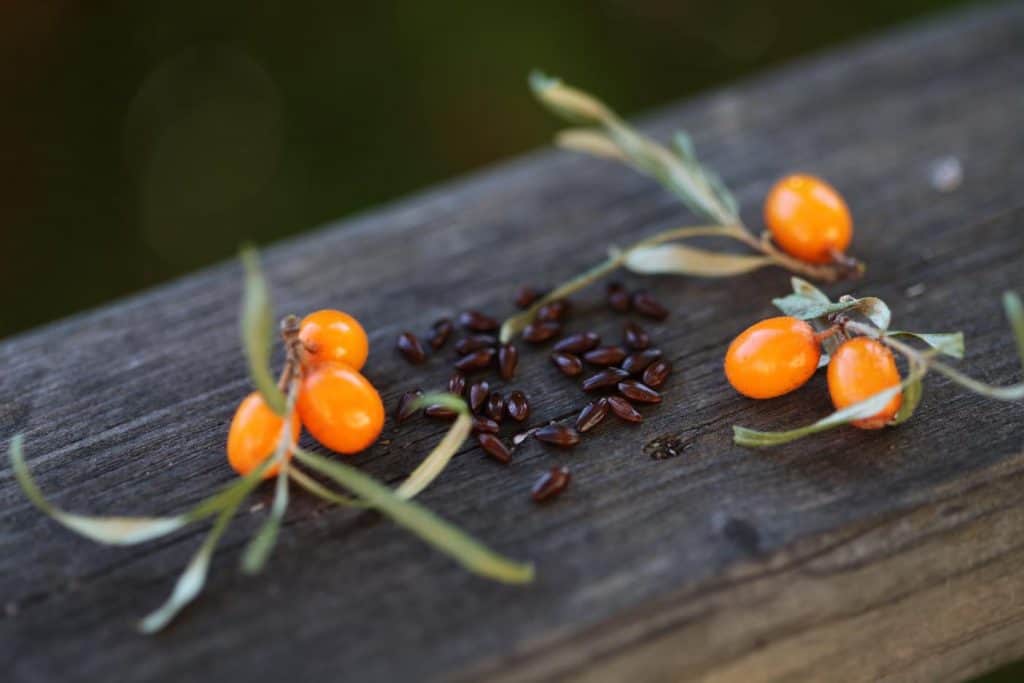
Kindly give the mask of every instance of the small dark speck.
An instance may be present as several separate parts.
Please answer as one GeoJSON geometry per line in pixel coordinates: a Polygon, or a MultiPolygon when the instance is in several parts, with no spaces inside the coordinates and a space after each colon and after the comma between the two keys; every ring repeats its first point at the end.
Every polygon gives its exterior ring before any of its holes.
{"type": "Polygon", "coordinates": [[[760,548],[760,535],[754,525],[747,520],[722,513],[716,513],[712,521],[715,531],[734,544],[746,553],[751,555],[759,553],[760,548]]]}
{"type": "Polygon", "coordinates": [[[664,435],[656,438],[644,445],[643,452],[655,460],[663,460],[675,457],[681,454],[686,447],[686,443],[676,435],[664,435]]]}

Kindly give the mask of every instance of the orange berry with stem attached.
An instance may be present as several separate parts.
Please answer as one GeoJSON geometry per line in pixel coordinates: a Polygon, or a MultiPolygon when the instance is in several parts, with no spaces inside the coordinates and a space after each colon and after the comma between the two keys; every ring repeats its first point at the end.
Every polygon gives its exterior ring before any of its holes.
{"type": "Polygon", "coordinates": [[[353,454],[364,450],[375,442],[382,430],[385,416],[384,406],[377,391],[361,373],[346,364],[337,362],[325,362],[307,368],[304,372],[297,403],[297,409],[303,425],[314,438],[329,449],[344,454],[353,454]]]}
{"type": "Polygon", "coordinates": [[[365,330],[355,318],[342,311],[330,309],[322,309],[309,314],[300,322],[299,337],[306,352],[307,363],[314,364],[325,361],[339,361],[347,364],[356,370],[361,370],[368,356],[369,344],[365,330]]]}
{"type": "Polygon", "coordinates": [[[766,198],[764,206],[764,220],[774,240],[784,251],[804,261],[821,264],[830,263],[849,246],[852,238],[852,220],[848,207],[838,191],[822,179],[807,174],[793,174],[783,178],[773,187],[766,198]]]}
{"type": "MultiPolygon", "coordinates": [[[[901,379],[892,353],[882,342],[866,337],[857,337],[844,342],[831,357],[827,374],[829,390],[834,407],[839,410],[869,398],[882,391],[900,385],[901,379]]],[[[902,404],[902,392],[897,392],[881,411],[871,417],[851,422],[854,426],[864,429],[878,429],[884,427],[895,416],[902,404]]]]}
{"type": "MultiPolygon", "coordinates": [[[[245,476],[258,467],[266,458],[276,453],[285,419],[273,412],[259,392],[251,392],[239,405],[230,424],[227,442],[227,455],[229,464],[238,474],[245,476]]],[[[291,419],[292,441],[298,440],[301,429],[299,416],[293,412],[291,419]]],[[[276,476],[280,465],[274,464],[263,475],[264,479],[276,476]]],[[[286,457],[291,458],[291,448],[286,452],[286,457]]]]}
{"type": "Polygon", "coordinates": [[[725,359],[725,374],[731,385],[740,393],[751,398],[760,399],[777,397],[797,389],[809,380],[817,368],[821,353],[820,345],[811,326],[806,322],[793,317],[781,316],[760,321],[745,330],[733,340],[727,351],[725,359]]]}

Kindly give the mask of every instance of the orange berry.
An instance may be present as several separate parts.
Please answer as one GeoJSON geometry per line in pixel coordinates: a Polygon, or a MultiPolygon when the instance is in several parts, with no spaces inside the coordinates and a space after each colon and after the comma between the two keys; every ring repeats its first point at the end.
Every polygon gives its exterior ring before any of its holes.
{"type": "MultiPolygon", "coordinates": [[[[230,425],[227,442],[227,455],[230,466],[239,474],[243,476],[255,469],[269,456],[273,454],[276,450],[284,422],[283,418],[272,411],[259,392],[251,392],[239,405],[230,425]]],[[[298,415],[293,413],[291,422],[293,441],[298,439],[301,427],[298,415]]],[[[264,479],[277,475],[279,466],[274,464],[263,475],[264,479]]],[[[290,449],[285,457],[291,457],[290,449]]]]}
{"type": "MultiPolygon", "coordinates": [[[[833,404],[839,410],[864,400],[880,392],[900,384],[901,380],[893,355],[887,347],[878,341],[867,337],[857,337],[843,343],[832,356],[827,373],[829,390],[833,404]]],[[[883,427],[897,414],[902,402],[902,393],[897,393],[880,412],[870,418],[854,421],[853,425],[862,429],[878,429],[883,427]]]]}
{"type": "Polygon", "coordinates": [[[774,239],[781,249],[802,260],[813,263],[828,263],[834,261],[833,252],[843,252],[849,246],[852,236],[852,221],[849,209],[839,193],[824,180],[810,175],[794,174],[781,179],[768,194],[764,207],[764,220],[774,239]]]}
{"type": "Polygon", "coordinates": [[[725,360],[725,374],[731,385],[740,393],[751,398],[760,399],[777,397],[797,389],[809,380],[817,368],[821,351],[813,329],[807,322],[791,317],[784,316],[767,319],[752,325],[735,338],[728,348],[725,360]]]}
{"type": "Polygon", "coordinates": [[[348,314],[337,310],[326,309],[312,312],[304,318],[300,325],[299,337],[307,352],[307,359],[311,365],[325,361],[339,361],[347,364],[356,370],[361,370],[365,363],[368,354],[369,344],[367,336],[363,328],[357,320],[348,314]]]}
{"type": "Polygon", "coordinates": [[[306,369],[297,402],[297,408],[303,424],[317,441],[334,451],[345,454],[354,454],[367,448],[377,439],[383,427],[385,413],[382,401],[377,391],[363,375],[344,363],[325,362],[306,369]]]}

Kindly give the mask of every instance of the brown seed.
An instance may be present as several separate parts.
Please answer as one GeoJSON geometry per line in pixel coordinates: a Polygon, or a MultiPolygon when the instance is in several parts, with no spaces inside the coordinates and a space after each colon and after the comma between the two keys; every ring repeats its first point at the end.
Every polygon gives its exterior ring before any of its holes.
{"type": "Polygon", "coordinates": [[[426,358],[426,354],[418,338],[410,332],[406,331],[399,335],[396,345],[398,349],[411,364],[420,364],[424,362],[426,358]]]}
{"type": "Polygon", "coordinates": [[[410,418],[416,412],[412,405],[414,401],[423,395],[422,389],[417,389],[411,391],[405,392],[400,398],[395,411],[395,418],[396,422],[401,423],[410,418]]]}
{"type": "Polygon", "coordinates": [[[557,322],[551,321],[537,321],[526,326],[522,334],[522,338],[526,341],[532,343],[540,343],[548,340],[560,333],[561,329],[561,325],[557,322]]]}
{"type": "Polygon", "coordinates": [[[511,452],[497,436],[487,433],[481,433],[477,435],[477,441],[486,453],[500,462],[506,464],[511,460],[511,452]]]}
{"type": "Polygon", "coordinates": [[[469,399],[470,407],[473,412],[478,412],[484,404],[489,395],[490,391],[489,383],[484,380],[472,384],[469,391],[469,399]]]}
{"type": "Polygon", "coordinates": [[[530,407],[527,399],[521,390],[514,390],[509,396],[506,402],[506,411],[509,417],[519,422],[523,422],[528,416],[530,412],[530,407]]]}
{"type": "Polygon", "coordinates": [[[647,332],[639,325],[629,320],[624,326],[624,336],[625,344],[630,348],[636,351],[647,349],[650,345],[650,338],[647,332]]]}
{"type": "Polygon", "coordinates": [[[438,404],[433,404],[426,407],[424,413],[426,416],[437,419],[447,421],[453,421],[457,416],[457,412],[454,410],[446,406],[438,404]]]}
{"type": "Polygon", "coordinates": [[[456,352],[461,355],[465,355],[481,349],[495,346],[498,340],[492,335],[478,334],[465,337],[457,342],[455,346],[456,352]]]}
{"type": "Polygon", "coordinates": [[[576,354],[580,354],[591,350],[598,346],[600,342],[600,336],[593,332],[586,332],[582,333],[576,333],[559,340],[553,347],[555,351],[576,354]]]}
{"type": "Polygon", "coordinates": [[[661,402],[662,398],[658,392],[644,384],[634,379],[628,379],[621,382],[616,386],[620,393],[627,398],[636,402],[653,404],[661,402]]]}
{"type": "Polygon", "coordinates": [[[513,344],[504,344],[499,348],[498,357],[499,372],[502,379],[509,380],[513,378],[517,368],[519,357],[518,350],[513,344]]]}
{"type": "Polygon", "coordinates": [[[472,372],[481,370],[487,368],[491,363],[495,355],[495,350],[492,348],[484,348],[473,352],[462,357],[454,363],[456,369],[463,372],[472,372]]]}
{"type": "Polygon", "coordinates": [[[632,423],[639,423],[643,421],[643,417],[632,405],[629,401],[622,397],[618,396],[609,396],[607,398],[610,409],[615,415],[624,421],[632,423]]]}
{"type": "Polygon", "coordinates": [[[477,332],[490,332],[498,329],[499,325],[497,320],[478,311],[472,310],[463,312],[459,316],[459,324],[465,328],[477,332]]]}
{"type": "Polygon", "coordinates": [[[662,352],[658,349],[649,349],[642,351],[638,351],[631,354],[621,363],[621,368],[632,374],[638,374],[642,372],[655,361],[662,357],[662,352]]]}
{"type": "Polygon", "coordinates": [[[578,376],[583,370],[583,363],[579,357],[570,353],[560,352],[556,351],[551,354],[551,360],[560,371],[568,377],[578,376]]]}
{"type": "Polygon", "coordinates": [[[504,398],[501,393],[495,391],[490,394],[487,403],[487,415],[496,422],[500,422],[504,415],[504,411],[505,403],[504,398]]]}
{"type": "Polygon", "coordinates": [[[619,382],[629,377],[629,373],[619,368],[607,368],[589,377],[581,383],[581,387],[583,391],[588,392],[604,388],[614,386],[619,382]]]}
{"type": "Polygon", "coordinates": [[[591,402],[586,405],[580,413],[575,423],[576,430],[583,433],[590,431],[604,420],[608,413],[609,407],[607,399],[602,398],[597,401],[591,402]]]}
{"type": "Polygon", "coordinates": [[[497,422],[485,416],[478,416],[473,416],[473,426],[472,428],[475,433],[490,433],[494,434],[499,432],[500,426],[497,422]]]}
{"type": "Polygon", "coordinates": [[[447,389],[448,392],[461,397],[465,391],[467,383],[466,377],[461,372],[455,371],[448,380],[447,389]]]}
{"type": "Polygon", "coordinates": [[[624,313],[629,311],[631,303],[629,294],[621,283],[617,282],[612,282],[607,287],[607,302],[610,308],[615,311],[620,313],[624,313]]]}
{"type": "Polygon", "coordinates": [[[633,307],[638,313],[659,321],[665,320],[669,316],[669,311],[661,304],[647,291],[642,290],[635,293],[632,298],[632,303],[633,307]]]}
{"type": "Polygon", "coordinates": [[[580,435],[574,428],[559,424],[551,424],[534,430],[535,438],[545,443],[564,448],[571,448],[578,444],[580,440],[580,435]]]}
{"type": "Polygon", "coordinates": [[[550,302],[540,307],[537,312],[536,319],[542,321],[553,321],[558,322],[563,320],[569,309],[569,305],[567,301],[559,299],[550,302]]]}
{"type": "Polygon", "coordinates": [[[517,290],[514,301],[517,308],[522,309],[528,308],[539,298],[540,293],[532,287],[524,285],[517,290]]]}
{"type": "Polygon", "coordinates": [[[454,330],[454,325],[450,319],[446,318],[442,318],[434,323],[432,327],[432,335],[429,341],[430,346],[435,350],[440,349],[448,340],[454,330]]]}
{"type": "Polygon", "coordinates": [[[534,501],[540,503],[548,500],[556,496],[565,490],[568,486],[571,480],[571,474],[568,467],[563,466],[561,467],[555,467],[541,476],[532,487],[531,496],[534,501]]]}
{"type": "Polygon", "coordinates": [[[644,383],[648,386],[654,388],[659,388],[666,380],[669,375],[672,371],[672,364],[667,360],[663,359],[659,359],[651,365],[645,370],[642,378],[644,383]]]}
{"type": "Polygon", "coordinates": [[[604,346],[588,352],[583,355],[584,360],[593,365],[602,366],[607,366],[616,365],[622,362],[628,354],[624,348],[617,346],[604,346]]]}

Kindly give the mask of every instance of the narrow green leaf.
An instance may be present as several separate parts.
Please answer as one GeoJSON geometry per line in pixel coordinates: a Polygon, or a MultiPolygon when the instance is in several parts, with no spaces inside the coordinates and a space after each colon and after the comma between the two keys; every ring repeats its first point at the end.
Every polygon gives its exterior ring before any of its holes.
{"type": "Polygon", "coordinates": [[[1004,310],[1013,331],[1019,356],[1021,360],[1022,366],[1024,366],[1024,306],[1019,295],[1016,292],[1008,291],[1003,294],[1003,302],[1004,310]]]}
{"type": "Polygon", "coordinates": [[[222,498],[215,496],[203,501],[188,513],[171,517],[89,516],[65,512],[47,501],[31,476],[23,455],[23,438],[20,434],[14,436],[10,442],[9,453],[12,469],[19,484],[30,501],[45,514],[70,530],[94,541],[112,545],[130,545],[143,542],[166,535],[217,511],[222,498]]]}
{"type": "Polygon", "coordinates": [[[764,256],[713,252],[680,244],[664,244],[630,250],[627,254],[625,267],[634,272],[644,274],[683,274],[701,277],[729,277],[749,272],[775,263],[770,257],[764,256]]]}
{"type": "Polygon", "coordinates": [[[918,378],[907,382],[902,398],[900,409],[889,423],[890,426],[898,426],[911,418],[921,401],[923,394],[923,384],[922,379],[928,370],[924,361],[916,357],[910,359],[911,369],[910,375],[918,378]]]}
{"type": "Polygon", "coordinates": [[[556,78],[551,78],[538,71],[533,71],[529,77],[530,86],[536,97],[554,112],[571,121],[590,123],[605,123],[618,119],[603,103],[589,94],[566,85],[556,78]]]}
{"type": "Polygon", "coordinates": [[[629,159],[609,136],[599,131],[591,129],[576,128],[559,132],[556,137],[556,144],[561,148],[628,163],[629,159]]]}
{"type": "Polygon", "coordinates": [[[844,297],[835,303],[821,299],[815,295],[802,292],[795,292],[784,297],[772,299],[772,303],[786,315],[805,320],[817,319],[835,313],[858,312],[872,322],[878,329],[883,331],[887,329],[891,319],[891,313],[884,301],[875,297],[856,298],[852,297],[844,297]]]}
{"type": "Polygon", "coordinates": [[[905,331],[888,331],[885,336],[896,337],[908,337],[920,340],[941,353],[959,359],[964,358],[965,346],[963,332],[947,333],[921,333],[905,331]]]}
{"type": "Polygon", "coordinates": [[[463,400],[451,394],[426,394],[415,401],[410,408],[414,410],[420,407],[433,404],[443,405],[457,412],[458,416],[443,438],[404,482],[395,491],[397,495],[408,500],[413,498],[430,485],[444,469],[469,435],[474,421],[468,408],[463,400]]]}
{"type": "Polygon", "coordinates": [[[271,410],[282,416],[286,409],[286,400],[284,394],[278,387],[271,372],[270,367],[273,333],[272,311],[269,292],[260,265],[258,253],[254,247],[245,247],[241,252],[241,259],[245,268],[245,288],[241,320],[242,340],[253,385],[260,391],[271,410]]]}
{"type": "Polygon", "coordinates": [[[490,550],[454,526],[440,518],[418,503],[401,498],[388,488],[355,468],[297,448],[294,456],[302,463],[330,477],[398,524],[413,532],[426,542],[448,555],[472,572],[506,583],[523,583],[532,581],[534,574],[533,564],[524,564],[510,560],[490,550]]]}
{"type": "Polygon", "coordinates": [[[211,558],[221,537],[243,501],[260,482],[265,471],[272,465],[274,458],[267,458],[258,467],[242,478],[230,489],[230,493],[224,499],[224,504],[206,538],[179,578],[170,596],[166,602],[139,622],[138,627],[141,632],[151,634],[159,631],[165,626],[186,606],[197,597],[205,583],[211,558]]]}
{"type": "Polygon", "coordinates": [[[269,515],[257,533],[248,543],[242,557],[241,567],[243,572],[249,574],[259,573],[264,567],[268,558],[276,543],[281,525],[289,502],[288,482],[289,467],[287,459],[283,459],[276,478],[275,487],[275,495],[269,515]]]}
{"type": "Polygon", "coordinates": [[[682,160],[696,162],[697,158],[696,154],[695,147],[689,134],[682,130],[678,130],[674,132],[672,139],[672,144],[677,154],[682,160]]]}
{"type": "Polygon", "coordinates": [[[140,621],[138,627],[141,632],[151,634],[161,630],[188,604],[200,593],[205,582],[211,558],[217,544],[227,527],[238,507],[237,503],[219,513],[212,529],[177,581],[171,595],[163,605],[140,621]]]}
{"type": "Polygon", "coordinates": [[[854,421],[871,417],[880,412],[895,395],[906,389],[908,385],[921,379],[921,371],[913,371],[899,385],[882,391],[860,402],[838,411],[812,424],[796,429],[777,432],[764,432],[737,426],[733,427],[734,441],[737,445],[749,447],[766,447],[780,445],[854,421]]]}
{"type": "Polygon", "coordinates": [[[294,466],[289,468],[288,476],[296,483],[314,495],[328,502],[348,507],[367,507],[364,503],[353,498],[339,494],[327,488],[294,466]]]}

